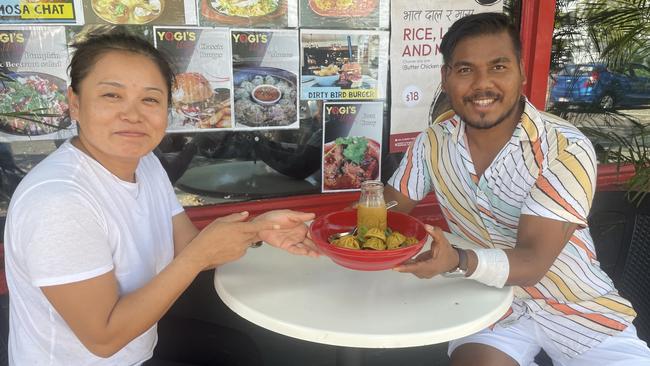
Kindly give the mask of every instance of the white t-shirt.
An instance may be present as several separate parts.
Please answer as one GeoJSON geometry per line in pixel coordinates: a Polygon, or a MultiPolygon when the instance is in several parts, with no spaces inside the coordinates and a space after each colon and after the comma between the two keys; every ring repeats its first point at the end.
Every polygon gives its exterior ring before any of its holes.
{"type": "Polygon", "coordinates": [[[40,287],[70,283],[92,278],[114,270],[118,281],[120,294],[132,292],[147,283],[173,259],[173,238],[172,217],[182,212],[166,173],[155,156],[151,153],[141,159],[136,171],[136,183],[122,181],[67,141],[32,170],[22,181],[13,195],[9,208],[5,227],[6,274],[10,297],[10,320],[9,355],[10,365],[137,365],[150,358],[157,340],[156,325],[109,358],[97,357],[85,348],[43,294],[40,287]]]}

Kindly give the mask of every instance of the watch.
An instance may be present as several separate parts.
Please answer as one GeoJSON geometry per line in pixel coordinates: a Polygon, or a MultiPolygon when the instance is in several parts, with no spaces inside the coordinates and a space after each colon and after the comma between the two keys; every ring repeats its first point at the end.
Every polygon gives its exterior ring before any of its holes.
{"type": "Polygon", "coordinates": [[[457,267],[450,271],[442,273],[442,276],[448,278],[457,278],[466,277],[467,269],[467,255],[465,250],[454,245],[451,246],[457,251],[459,259],[459,263],[457,267]]]}

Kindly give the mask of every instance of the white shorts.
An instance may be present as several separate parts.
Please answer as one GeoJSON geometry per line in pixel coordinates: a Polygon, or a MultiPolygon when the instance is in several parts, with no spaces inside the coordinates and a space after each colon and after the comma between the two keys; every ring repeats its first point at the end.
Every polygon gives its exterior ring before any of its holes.
{"type": "Polygon", "coordinates": [[[637,337],[636,328],[632,325],[616,335],[608,338],[597,346],[574,358],[570,358],[558,350],[548,336],[544,333],[539,325],[530,318],[522,318],[515,323],[506,327],[495,327],[494,330],[486,329],[469,336],[450,341],[448,349],[449,357],[458,346],[468,343],[477,343],[491,346],[507,354],[522,366],[536,365],[533,358],[539,353],[542,347],[552,360],[555,366],[591,366],[595,365],[620,366],[650,366],[650,350],[645,342],[637,337]]]}

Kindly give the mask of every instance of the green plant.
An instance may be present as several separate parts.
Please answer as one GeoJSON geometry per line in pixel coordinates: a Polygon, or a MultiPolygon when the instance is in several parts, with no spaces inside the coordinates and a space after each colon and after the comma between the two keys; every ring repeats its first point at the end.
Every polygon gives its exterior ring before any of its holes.
{"type": "Polygon", "coordinates": [[[610,129],[598,129],[590,127],[586,127],[582,128],[583,132],[594,142],[598,141],[598,145],[602,147],[598,157],[602,162],[609,162],[616,163],[619,171],[622,166],[627,165],[632,165],[635,169],[635,175],[626,182],[627,194],[628,200],[638,206],[650,191],[650,126],[638,123],[632,127],[632,129],[629,134],[623,135],[610,129]]]}

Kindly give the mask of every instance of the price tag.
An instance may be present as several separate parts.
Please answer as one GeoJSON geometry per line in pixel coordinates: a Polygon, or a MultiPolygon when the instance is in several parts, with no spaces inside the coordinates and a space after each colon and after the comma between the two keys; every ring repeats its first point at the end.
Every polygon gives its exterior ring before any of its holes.
{"type": "Polygon", "coordinates": [[[404,104],[408,107],[413,107],[419,104],[423,97],[422,90],[418,86],[414,85],[409,85],[404,88],[402,95],[402,99],[404,104]]]}

